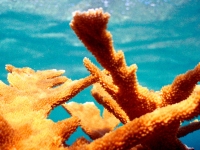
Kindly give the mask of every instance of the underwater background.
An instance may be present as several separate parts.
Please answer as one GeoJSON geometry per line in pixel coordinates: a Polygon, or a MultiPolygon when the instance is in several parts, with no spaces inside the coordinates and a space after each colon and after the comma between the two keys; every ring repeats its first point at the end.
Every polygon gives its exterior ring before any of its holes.
{"type": "MultiPolygon", "coordinates": [[[[137,75],[140,84],[154,90],[159,90],[163,85],[171,84],[175,76],[195,67],[200,61],[200,0],[58,0],[0,0],[0,78],[3,82],[8,83],[6,78],[7,74],[5,67],[6,64],[11,64],[17,67],[30,67],[35,70],[56,69],[66,70],[65,75],[73,80],[85,77],[89,74],[83,65],[82,61],[84,57],[89,57],[94,63],[98,65],[93,57],[86,49],[76,36],[69,26],[72,16],[72,12],[76,10],[83,11],[92,8],[97,8],[102,7],[105,12],[109,12],[111,16],[108,26],[108,30],[112,33],[115,49],[124,51],[126,60],[128,65],[136,63],[138,67],[137,75]]],[[[196,131],[180,139],[188,146],[193,147],[197,150],[200,150],[200,131],[196,131]]],[[[56,122],[71,116],[60,107],[56,107],[51,113],[49,118],[56,122]]],[[[91,86],[83,91],[70,101],[75,101],[81,103],[88,101],[92,101],[96,103],[90,95],[91,86]]],[[[78,131],[71,136],[67,143],[70,144],[78,137],[85,135],[79,128],[78,131]]],[[[103,107],[97,104],[100,109],[103,107]]]]}

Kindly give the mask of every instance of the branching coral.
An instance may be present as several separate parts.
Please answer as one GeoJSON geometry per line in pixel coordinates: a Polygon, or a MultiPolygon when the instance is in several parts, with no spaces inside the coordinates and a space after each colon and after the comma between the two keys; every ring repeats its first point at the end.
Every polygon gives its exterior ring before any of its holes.
{"type": "Polygon", "coordinates": [[[63,145],[70,135],[75,131],[79,124],[80,120],[76,117],[74,117],[55,123],[51,120],[46,118],[50,111],[56,106],[72,98],[75,94],[91,84],[95,81],[92,76],[82,79],[78,81],[72,81],[64,76],[60,76],[65,72],[54,70],[38,71],[36,72],[29,68],[25,68],[19,69],[14,67],[10,65],[7,65],[6,68],[10,73],[8,75],[8,80],[11,85],[6,85],[2,82],[0,82],[0,99],[1,103],[0,108],[0,149],[4,150],[25,149],[27,150],[38,149],[41,145],[42,149],[64,149],[63,145]]]}
{"type": "Polygon", "coordinates": [[[73,116],[77,116],[81,121],[80,126],[81,124],[81,128],[85,131],[86,134],[90,136],[91,140],[92,138],[93,140],[103,136],[106,133],[113,130],[119,123],[119,120],[116,118],[110,113],[105,109],[104,110],[103,115],[103,119],[100,115],[100,110],[92,103],[79,104],[74,102],[70,102],[70,103],[61,105],[73,116]],[[88,117],[89,116],[91,117],[88,117]]]}
{"type": "Polygon", "coordinates": [[[10,85],[6,85],[0,81],[0,98],[1,102],[0,111],[0,149],[36,149],[42,146],[43,149],[63,149],[76,150],[80,149],[87,150],[113,150],[117,149],[128,150],[186,150],[188,149],[178,138],[200,128],[199,122],[195,122],[185,127],[180,127],[181,122],[192,119],[200,114],[200,88],[197,84],[200,79],[200,63],[194,69],[176,77],[171,85],[164,86],[160,91],[154,92],[138,84],[136,73],[138,67],[134,64],[127,67],[123,51],[116,52],[112,44],[112,36],[106,29],[109,17],[109,13],[105,13],[100,9],[83,12],[74,12],[74,18],[70,25],[78,37],[102,66],[105,70],[101,70],[97,67],[87,58],[84,59],[84,64],[91,74],[89,77],[74,81],[62,76],[63,71],[49,70],[36,72],[29,68],[24,68],[20,69],[9,65],[5,68],[9,71],[8,78],[10,85]],[[98,109],[93,103],[80,104],[73,102],[64,104],[83,89],[93,84],[92,94],[96,101],[104,106],[104,114],[102,118],[98,109]],[[46,118],[51,110],[55,107],[61,104],[72,116],[71,118],[55,123],[46,118]],[[70,147],[64,144],[65,140],[74,132],[79,124],[84,132],[89,135],[92,141],[88,141],[83,138],[78,138],[70,147]],[[123,125],[116,128],[120,120],[123,125]]]}

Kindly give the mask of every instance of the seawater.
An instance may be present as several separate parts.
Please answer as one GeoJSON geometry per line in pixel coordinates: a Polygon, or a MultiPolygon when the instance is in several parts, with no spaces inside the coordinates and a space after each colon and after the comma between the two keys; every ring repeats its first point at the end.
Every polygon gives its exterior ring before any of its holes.
{"type": "MultiPolygon", "coordinates": [[[[11,64],[17,67],[30,67],[35,70],[56,69],[61,69],[66,71],[64,75],[74,80],[86,77],[89,73],[85,68],[82,61],[84,57],[87,57],[98,66],[100,66],[75,35],[69,26],[70,21],[72,17],[71,13],[75,10],[86,10],[89,8],[103,7],[103,9],[111,14],[111,18],[107,28],[113,36],[113,43],[116,50],[123,50],[125,55],[127,65],[137,64],[138,68],[137,74],[139,83],[143,86],[155,91],[159,90],[165,85],[171,84],[175,77],[179,74],[184,73],[188,70],[194,68],[200,61],[200,3],[198,0],[190,1],[166,1],[168,0],[158,1],[136,0],[135,1],[127,0],[113,2],[108,0],[100,1],[63,1],[59,2],[55,1],[48,2],[44,1],[20,2],[16,0],[8,2],[3,0],[0,3],[0,57],[0,79],[7,83],[5,67],[6,64],[11,64]]],[[[181,141],[187,145],[196,149],[200,149],[200,145],[198,140],[200,132],[197,131],[181,138],[181,141]]],[[[102,111],[103,107],[96,103],[90,95],[91,86],[83,91],[71,100],[81,103],[90,101],[94,102],[102,111]]],[[[71,116],[60,106],[51,111],[49,118],[56,122],[71,116]]],[[[69,144],[73,143],[77,137],[85,136],[89,139],[79,128],[77,132],[73,134],[67,142],[69,144]]]]}

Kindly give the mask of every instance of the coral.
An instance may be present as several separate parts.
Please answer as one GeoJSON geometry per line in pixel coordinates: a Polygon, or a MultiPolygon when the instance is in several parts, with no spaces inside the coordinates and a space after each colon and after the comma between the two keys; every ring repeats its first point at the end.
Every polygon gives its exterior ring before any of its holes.
{"type": "Polygon", "coordinates": [[[87,135],[89,135],[92,140],[93,138],[93,140],[103,136],[106,133],[113,130],[119,123],[119,120],[110,113],[105,108],[103,114],[103,119],[100,115],[100,112],[98,108],[93,104],[95,103],[88,103],[80,104],[73,102],[71,102],[69,103],[61,105],[73,116],[76,116],[81,120],[80,125],[81,127],[87,135]],[[90,115],[91,113],[92,115],[92,116],[90,115]],[[91,117],[88,117],[89,116],[91,117]]]}
{"type": "Polygon", "coordinates": [[[88,58],[84,58],[84,65],[92,75],[82,79],[73,81],[61,75],[65,72],[56,70],[36,71],[29,68],[16,68],[7,64],[9,86],[0,81],[0,113],[0,149],[10,150],[19,149],[39,149],[98,150],[113,150],[117,149],[126,150],[185,150],[189,149],[178,138],[183,136],[200,128],[198,120],[184,127],[180,126],[181,122],[192,119],[200,114],[200,86],[196,84],[200,81],[200,62],[194,69],[187,72],[176,77],[171,85],[164,86],[161,90],[155,92],[139,85],[136,74],[137,68],[135,64],[127,66],[123,52],[115,50],[112,43],[112,36],[106,29],[110,14],[102,12],[102,9],[93,9],[86,12],[75,12],[74,17],[70,25],[78,37],[94,56],[105,70],[101,70],[92,63],[88,58]],[[103,118],[100,116],[100,112],[96,106],[91,102],[80,104],[73,102],[67,102],[82,90],[93,84],[92,95],[98,103],[102,104],[104,108],[103,118]],[[47,118],[50,111],[58,105],[62,105],[73,117],[55,123],[47,118]],[[77,137],[77,140],[71,145],[65,145],[65,142],[78,126],[82,128],[84,132],[90,136],[91,142],[82,137],[77,137]],[[123,125],[118,127],[120,121],[123,125]]]}
{"type": "Polygon", "coordinates": [[[75,131],[78,126],[80,121],[77,117],[73,117],[56,123],[49,119],[46,119],[49,113],[55,106],[59,105],[73,97],[77,93],[86,87],[90,85],[95,81],[92,76],[82,79],[78,81],[72,81],[64,76],[60,76],[64,73],[61,69],[60,71],[54,70],[38,71],[36,72],[29,68],[25,68],[19,69],[14,67],[10,65],[7,65],[6,68],[10,73],[8,75],[8,80],[11,85],[6,85],[2,82],[0,82],[0,99],[1,103],[0,108],[0,149],[5,150],[24,149],[28,150],[37,149],[40,147],[43,149],[64,149],[64,144],[66,139],[75,131]]]}

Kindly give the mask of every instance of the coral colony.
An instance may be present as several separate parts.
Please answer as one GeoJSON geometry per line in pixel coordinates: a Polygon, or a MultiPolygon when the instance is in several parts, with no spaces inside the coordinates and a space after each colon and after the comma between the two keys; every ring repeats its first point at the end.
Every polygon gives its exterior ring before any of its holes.
{"type": "Polygon", "coordinates": [[[200,124],[198,120],[191,122],[189,125],[181,127],[181,122],[195,118],[200,114],[200,86],[196,84],[200,81],[200,62],[194,69],[187,72],[176,77],[171,85],[164,86],[160,91],[155,92],[139,85],[136,74],[137,68],[136,64],[127,67],[124,55],[122,51],[116,51],[113,47],[111,34],[106,29],[108,21],[110,16],[101,9],[93,9],[86,12],[75,12],[70,25],[78,37],[101,65],[105,70],[101,70],[96,66],[86,57],[83,61],[85,66],[91,75],[79,80],[72,80],[62,75],[64,71],[53,70],[35,71],[30,68],[17,68],[11,65],[7,65],[8,76],[9,86],[0,81],[0,150],[34,150],[38,149],[47,150],[185,150],[192,149],[183,144],[178,138],[186,135],[200,128],[200,124]],[[81,104],[68,101],[88,86],[93,86],[91,93],[95,100],[104,107],[103,116],[100,116],[100,110],[91,102],[81,104]],[[65,110],[70,113],[71,117],[56,123],[46,117],[57,105],[62,105],[65,110]],[[91,138],[90,142],[83,137],[77,137],[76,141],[71,145],[66,145],[65,142],[70,136],[76,130],[78,126],[91,138]],[[117,127],[121,121],[122,126],[117,127]]]}

